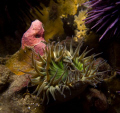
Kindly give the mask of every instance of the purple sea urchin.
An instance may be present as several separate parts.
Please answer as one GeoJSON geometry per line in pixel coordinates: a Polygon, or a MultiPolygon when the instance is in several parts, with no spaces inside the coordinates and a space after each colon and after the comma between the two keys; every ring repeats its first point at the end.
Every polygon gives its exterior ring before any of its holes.
{"type": "Polygon", "coordinates": [[[39,95],[43,102],[46,100],[49,102],[49,97],[51,94],[54,100],[59,100],[60,97],[57,96],[61,95],[63,98],[62,100],[66,99],[68,95],[67,95],[69,91],[69,96],[71,96],[75,95],[75,91],[77,90],[77,94],[79,91],[79,93],[85,89],[86,88],[82,86],[86,86],[89,84],[93,86],[94,86],[102,80],[102,76],[103,72],[99,72],[97,71],[99,67],[99,66],[103,64],[103,62],[97,65],[94,65],[95,62],[94,57],[97,56],[93,54],[93,55],[85,57],[91,50],[87,51],[87,47],[79,56],[80,47],[82,46],[83,42],[81,41],[78,45],[74,53],[73,51],[72,42],[71,40],[70,49],[69,51],[66,46],[60,43],[55,44],[54,42],[50,43],[48,43],[44,52],[45,52],[43,56],[38,55],[39,59],[40,60],[35,59],[34,55],[32,55],[32,63],[35,71],[29,72],[26,73],[33,75],[31,79],[31,83],[34,85],[37,85],[37,89],[33,92],[38,94],[37,95],[38,97],[39,95]],[[75,89],[73,93],[72,90],[72,89],[75,89]]]}
{"type": "Polygon", "coordinates": [[[91,29],[95,29],[97,32],[101,32],[102,34],[102,35],[99,40],[101,40],[105,35],[109,35],[111,37],[116,36],[114,37],[118,37],[120,34],[119,32],[120,28],[120,0],[94,0],[90,1],[84,4],[88,4],[90,5],[89,8],[93,8],[89,11],[88,12],[88,17],[84,20],[86,20],[86,24],[93,22],[94,25],[92,25],[91,29]]]}

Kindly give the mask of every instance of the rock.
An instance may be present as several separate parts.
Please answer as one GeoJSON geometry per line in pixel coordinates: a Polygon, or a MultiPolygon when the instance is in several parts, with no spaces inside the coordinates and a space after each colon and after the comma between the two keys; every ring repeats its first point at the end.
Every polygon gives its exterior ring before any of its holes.
{"type": "Polygon", "coordinates": [[[11,98],[12,94],[13,95],[28,85],[30,78],[29,80],[28,76],[24,75],[19,76],[13,75],[12,77],[11,75],[10,81],[12,81],[10,84],[9,89],[3,93],[3,96],[11,98]]]}
{"type": "Polygon", "coordinates": [[[4,92],[2,91],[7,89],[9,85],[8,81],[10,74],[12,74],[12,72],[10,72],[10,70],[6,67],[4,65],[0,65],[0,92],[4,92]]]}
{"type": "Polygon", "coordinates": [[[6,66],[2,65],[0,65],[0,113],[43,113],[44,109],[45,108],[41,105],[40,104],[39,97],[36,98],[36,95],[31,95],[30,93],[26,93],[27,87],[28,83],[30,79],[29,80],[28,75],[24,75],[18,76],[12,73],[6,66]]]}
{"type": "Polygon", "coordinates": [[[89,91],[90,91],[86,96],[88,102],[87,106],[91,107],[88,109],[92,109],[93,107],[94,111],[97,111],[95,113],[99,111],[104,111],[108,109],[108,104],[106,96],[101,92],[99,90],[92,88],[90,88],[89,91]]]}

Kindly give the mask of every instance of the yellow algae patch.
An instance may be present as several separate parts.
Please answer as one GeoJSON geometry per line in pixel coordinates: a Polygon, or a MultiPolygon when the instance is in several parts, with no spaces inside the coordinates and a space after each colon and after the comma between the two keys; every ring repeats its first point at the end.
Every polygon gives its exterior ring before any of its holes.
{"type": "Polygon", "coordinates": [[[40,8],[36,6],[36,8],[34,8],[34,12],[31,8],[31,14],[36,18],[40,20],[43,24],[45,30],[45,34],[44,36],[46,41],[50,40],[48,39],[53,39],[54,37],[58,37],[62,35],[63,33],[64,35],[64,32],[63,23],[61,19],[64,18],[65,18],[69,15],[75,15],[77,12],[79,6],[81,6],[81,4],[89,0],[57,0],[57,2],[55,2],[52,0],[50,0],[50,2],[48,6],[49,7],[47,7],[41,3],[40,5],[42,8],[41,10],[40,8]],[[41,12],[42,14],[39,13],[41,12]]]}
{"type": "Polygon", "coordinates": [[[50,38],[51,39],[56,36],[57,37],[63,34],[64,33],[63,24],[63,23],[59,15],[58,10],[58,4],[56,3],[52,0],[51,0],[49,6],[50,7],[47,7],[42,4],[39,5],[43,8],[42,10],[37,7],[38,10],[35,9],[35,13],[32,14],[37,18],[38,14],[39,15],[38,19],[43,23],[43,28],[44,26],[45,32],[44,37],[47,42],[50,38]],[[39,10],[40,10],[40,12],[44,15],[39,14],[39,10]]]}
{"type": "Polygon", "coordinates": [[[32,62],[31,59],[31,53],[32,53],[31,49],[27,48],[24,49],[26,50],[21,49],[18,51],[13,55],[12,56],[7,62],[6,65],[11,71],[17,75],[21,75],[24,74],[22,71],[26,72],[32,70],[33,69],[31,65],[29,64],[32,62]]]}
{"type": "Polygon", "coordinates": [[[60,12],[58,12],[60,16],[65,17],[67,17],[68,13],[70,15],[75,15],[77,13],[77,9],[78,7],[76,2],[75,1],[77,0],[57,0],[58,4],[58,11],[60,12]]]}
{"type": "Polygon", "coordinates": [[[67,17],[67,15],[75,15],[77,12],[78,7],[80,6],[87,1],[89,0],[57,0],[57,1],[59,5],[58,6],[59,14],[62,15],[63,13],[64,17],[67,17]]]}
{"type": "Polygon", "coordinates": [[[77,28],[75,31],[75,35],[74,40],[77,41],[78,41],[78,39],[85,37],[87,29],[87,27],[85,25],[85,21],[83,21],[87,16],[86,12],[88,11],[86,10],[83,10],[79,11],[79,13],[77,17],[75,14],[74,18],[75,18],[74,22],[74,26],[78,27],[77,28]]]}
{"type": "MultiPolygon", "coordinates": [[[[63,23],[61,19],[62,18],[67,18],[68,15],[73,15],[73,16],[77,13],[78,9],[79,5],[80,6],[87,1],[89,0],[56,0],[56,3],[55,0],[50,0],[49,4],[47,5],[49,6],[45,6],[45,5],[41,3],[36,5],[31,8],[30,9],[30,14],[26,15],[26,13],[21,10],[22,14],[24,15],[24,19],[26,24],[26,29],[28,29],[31,23],[31,19],[33,22],[33,20],[38,19],[43,23],[45,31],[45,40],[48,41],[50,39],[52,39],[56,37],[62,36],[64,33],[63,23]]],[[[20,16],[19,18],[22,20],[23,20],[20,16]]]]}
{"type": "Polygon", "coordinates": [[[50,21],[46,23],[46,26],[44,28],[48,30],[45,30],[45,35],[44,36],[45,36],[45,40],[48,41],[49,39],[52,39],[54,36],[58,37],[64,33],[63,24],[60,18],[57,18],[55,21],[52,22],[50,21]],[[48,28],[50,27],[50,29],[47,29],[48,28]],[[58,24],[58,23],[60,23],[58,24]],[[54,24],[53,23],[54,23],[54,24]],[[51,26],[51,27],[50,26],[51,26]]]}
{"type": "Polygon", "coordinates": [[[77,1],[77,5],[81,6],[82,4],[90,0],[75,0],[73,1],[77,1]]]}

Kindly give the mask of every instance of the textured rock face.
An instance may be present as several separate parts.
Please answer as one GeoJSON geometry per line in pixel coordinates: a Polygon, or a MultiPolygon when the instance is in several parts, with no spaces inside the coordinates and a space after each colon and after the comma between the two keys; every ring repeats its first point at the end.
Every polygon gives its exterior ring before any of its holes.
{"type": "Polygon", "coordinates": [[[1,91],[6,89],[8,84],[9,74],[11,73],[10,70],[3,65],[0,65],[0,93],[1,91]]]}
{"type": "Polygon", "coordinates": [[[43,109],[42,106],[40,106],[39,102],[39,98],[35,98],[37,97],[34,95],[30,95],[30,93],[26,92],[27,91],[26,86],[28,85],[29,79],[27,75],[23,75],[19,76],[14,75],[6,66],[2,65],[0,65],[0,113],[43,113],[43,109]],[[24,89],[25,87],[25,91],[22,90],[24,90],[24,89]]]}
{"type": "MultiPolygon", "coordinates": [[[[105,92],[100,91],[99,88],[100,87],[93,88],[87,87],[87,88],[83,93],[83,94],[75,96],[76,97],[70,100],[71,101],[57,103],[57,101],[53,101],[52,97],[51,99],[50,97],[50,102],[47,106],[47,107],[40,105],[40,98],[35,95],[32,95],[32,92],[36,89],[33,87],[27,87],[29,80],[30,80],[27,74],[26,74],[19,76],[18,76],[14,74],[7,68],[3,65],[0,65],[0,113],[44,113],[44,109],[45,111],[45,113],[65,113],[67,112],[72,113],[76,112],[87,113],[95,113],[97,112],[102,113],[105,111],[108,113],[120,113],[118,112],[114,112],[114,106],[116,106],[116,104],[119,106],[119,99],[120,99],[119,95],[111,102],[114,102],[113,107],[110,108],[108,104],[108,96],[105,95],[105,92]],[[105,110],[109,110],[109,112],[108,112],[105,110]],[[62,109],[60,108],[64,108],[64,110],[62,109]],[[91,111],[94,110],[94,112],[91,111]]],[[[101,66],[99,70],[110,69],[110,67],[107,63],[103,63],[105,64],[101,66]]],[[[109,81],[109,85],[115,86],[116,85],[112,83],[116,83],[116,82],[113,78],[109,81]]],[[[97,58],[95,64],[96,65],[104,59],[101,58],[97,58]]],[[[104,83],[101,87],[103,90],[105,87],[104,83]]],[[[118,80],[118,84],[119,82],[118,78],[116,78],[118,80]]],[[[115,109],[119,110],[119,107],[118,108],[115,109]]],[[[105,78],[108,78],[106,75],[105,78]]],[[[109,89],[111,89],[110,86],[109,89]]]]}

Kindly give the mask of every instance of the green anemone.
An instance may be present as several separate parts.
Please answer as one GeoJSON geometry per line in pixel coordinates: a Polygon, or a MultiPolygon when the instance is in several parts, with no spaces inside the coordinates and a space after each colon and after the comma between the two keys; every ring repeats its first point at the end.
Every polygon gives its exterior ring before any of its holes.
{"type": "MultiPolygon", "coordinates": [[[[100,62],[99,64],[95,65],[95,62],[94,57],[99,54],[93,54],[90,56],[86,56],[92,49],[87,51],[87,47],[80,55],[80,49],[83,43],[83,41],[80,42],[74,52],[72,45],[72,39],[71,42],[69,50],[67,49],[66,45],[59,42],[56,45],[55,42],[49,43],[47,45],[44,51],[44,55],[42,56],[38,54],[36,55],[38,56],[37,59],[33,53],[32,58],[32,64],[34,68],[34,70],[33,72],[29,72],[29,74],[33,75],[31,78],[31,83],[38,86],[36,88],[34,92],[35,94],[36,92],[38,97],[39,95],[43,103],[46,99],[48,103],[51,94],[54,100],[58,100],[57,99],[58,94],[62,95],[64,98],[63,97],[63,101],[66,96],[66,92],[71,94],[71,90],[74,89],[75,89],[76,86],[82,87],[84,86],[80,86],[81,84],[88,85],[97,86],[95,85],[101,81],[102,81],[102,76],[103,72],[98,72],[98,70],[99,66],[103,64],[105,62],[100,62]],[[38,58],[39,56],[39,60],[38,58]]],[[[81,87],[80,89],[77,90],[81,90],[81,87]]]]}

